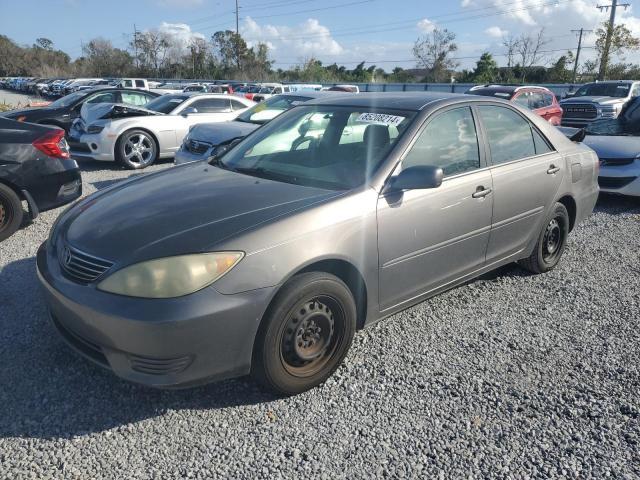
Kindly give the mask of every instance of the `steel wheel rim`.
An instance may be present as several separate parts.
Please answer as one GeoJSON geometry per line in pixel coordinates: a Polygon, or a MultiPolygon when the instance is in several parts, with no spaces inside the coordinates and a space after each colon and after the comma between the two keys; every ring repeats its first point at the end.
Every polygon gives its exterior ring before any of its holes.
{"type": "Polygon", "coordinates": [[[11,222],[13,218],[13,213],[14,215],[13,209],[10,203],[6,202],[4,198],[0,197],[0,231],[3,231],[11,222]]]}
{"type": "Polygon", "coordinates": [[[138,165],[144,165],[150,163],[154,155],[154,145],[153,140],[146,135],[142,134],[134,134],[127,139],[124,145],[124,156],[130,163],[138,165]]]}
{"type": "Polygon", "coordinates": [[[551,220],[547,226],[543,237],[542,248],[543,259],[547,263],[551,263],[560,255],[564,241],[561,220],[556,217],[551,220]]]}
{"type": "Polygon", "coordinates": [[[297,377],[311,377],[323,369],[333,356],[343,335],[345,320],[344,312],[339,302],[330,296],[318,296],[298,303],[289,313],[281,331],[279,342],[280,360],[285,370],[290,374],[297,377]]]}

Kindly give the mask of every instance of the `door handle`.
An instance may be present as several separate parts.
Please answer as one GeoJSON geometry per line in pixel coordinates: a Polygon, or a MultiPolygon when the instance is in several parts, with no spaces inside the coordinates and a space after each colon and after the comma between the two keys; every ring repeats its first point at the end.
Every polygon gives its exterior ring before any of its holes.
{"type": "Polygon", "coordinates": [[[491,189],[487,189],[480,185],[472,195],[473,198],[483,198],[490,194],[492,191],[491,189]]]}
{"type": "Polygon", "coordinates": [[[552,164],[547,171],[547,174],[552,175],[557,173],[560,171],[560,167],[554,167],[556,166],[552,164]]]}

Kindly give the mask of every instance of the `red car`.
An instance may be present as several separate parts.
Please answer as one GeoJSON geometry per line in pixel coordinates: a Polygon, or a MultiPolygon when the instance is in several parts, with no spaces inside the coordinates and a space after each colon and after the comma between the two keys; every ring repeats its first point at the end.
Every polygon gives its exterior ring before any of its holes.
{"type": "Polygon", "coordinates": [[[559,126],[561,121],[563,111],[552,91],[544,87],[536,86],[494,85],[482,85],[473,87],[465,93],[469,94],[489,96],[505,99],[511,101],[531,110],[540,115],[553,125],[559,126]]]}

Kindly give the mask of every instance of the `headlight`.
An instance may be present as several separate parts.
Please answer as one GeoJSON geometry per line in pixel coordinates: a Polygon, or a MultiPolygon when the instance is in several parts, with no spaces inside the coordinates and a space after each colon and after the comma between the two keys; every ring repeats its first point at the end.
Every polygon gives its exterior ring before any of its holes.
{"type": "Polygon", "coordinates": [[[149,298],[169,298],[187,295],[202,289],[216,281],[233,268],[245,255],[241,252],[218,252],[216,253],[194,254],[157,259],[139,263],[117,271],[98,284],[97,288],[103,291],[127,296],[149,298]]]}
{"type": "Polygon", "coordinates": [[[92,134],[97,134],[101,132],[105,128],[104,126],[96,125],[89,125],[87,128],[87,133],[92,134]]]}

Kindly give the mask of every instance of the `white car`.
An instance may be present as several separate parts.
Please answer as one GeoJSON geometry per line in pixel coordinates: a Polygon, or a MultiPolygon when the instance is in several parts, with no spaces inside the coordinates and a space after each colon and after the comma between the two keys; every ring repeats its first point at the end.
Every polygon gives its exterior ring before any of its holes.
{"type": "Polygon", "coordinates": [[[138,169],[151,165],[156,159],[173,157],[191,127],[200,123],[223,122],[232,120],[256,103],[246,99],[220,94],[179,93],[161,96],[142,107],[120,104],[99,104],[83,106],[80,117],[73,124],[69,133],[69,140],[72,158],[111,161],[117,160],[127,168],[138,169]]]}

